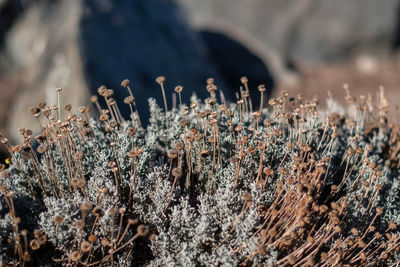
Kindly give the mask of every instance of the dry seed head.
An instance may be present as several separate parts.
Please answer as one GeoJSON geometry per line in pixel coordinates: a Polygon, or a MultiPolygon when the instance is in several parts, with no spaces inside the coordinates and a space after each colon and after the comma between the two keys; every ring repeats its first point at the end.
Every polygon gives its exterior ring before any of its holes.
{"type": "Polygon", "coordinates": [[[103,94],[104,97],[109,98],[113,97],[114,95],[114,90],[110,89],[107,89],[103,94]]]}
{"type": "Polygon", "coordinates": [[[104,96],[105,91],[106,93],[107,88],[103,85],[101,85],[97,90],[98,94],[102,96],[104,96]]]}
{"type": "Polygon", "coordinates": [[[147,235],[149,231],[147,227],[146,226],[142,224],[143,225],[139,225],[137,228],[137,233],[141,236],[143,237],[147,235]]]}
{"type": "Polygon", "coordinates": [[[92,103],[94,103],[98,101],[98,97],[95,95],[93,95],[93,97],[92,95],[90,99],[92,103]]]}
{"type": "Polygon", "coordinates": [[[140,220],[136,219],[129,218],[128,220],[128,224],[131,225],[137,224],[139,221],[140,220]]]}
{"type": "Polygon", "coordinates": [[[242,198],[243,196],[244,201],[247,202],[251,202],[252,201],[252,197],[250,193],[246,192],[244,192],[242,198]]]}
{"type": "Polygon", "coordinates": [[[121,83],[121,86],[126,87],[128,87],[130,82],[128,79],[124,79],[121,83]]]}
{"type": "Polygon", "coordinates": [[[135,98],[131,96],[129,96],[125,98],[124,101],[125,104],[133,104],[135,102],[135,98]]]}
{"type": "Polygon", "coordinates": [[[288,262],[292,265],[296,264],[296,258],[293,254],[289,254],[288,257],[288,262]]]}
{"type": "Polygon", "coordinates": [[[241,125],[239,125],[235,127],[235,131],[239,132],[243,130],[243,126],[241,125]]]}
{"type": "Polygon", "coordinates": [[[161,85],[162,84],[165,82],[165,77],[164,76],[160,76],[158,77],[157,77],[155,81],[159,84],[161,85]]]}
{"type": "Polygon", "coordinates": [[[46,105],[46,102],[42,101],[44,102],[39,102],[38,104],[39,108],[43,109],[46,105]]]}
{"type": "Polygon", "coordinates": [[[248,78],[245,76],[244,76],[240,78],[241,82],[244,84],[248,83],[248,78]]]}
{"type": "Polygon", "coordinates": [[[80,108],[79,106],[79,111],[80,113],[84,113],[86,109],[86,107],[85,106],[81,106],[80,108]]]}
{"type": "Polygon", "coordinates": [[[97,238],[97,236],[93,234],[91,234],[90,236],[89,234],[88,241],[93,244],[94,243],[96,242],[97,238]]]}
{"type": "Polygon", "coordinates": [[[80,248],[83,253],[87,253],[88,252],[92,249],[93,245],[89,242],[87,241],[83,241],[81,244],[80,248]]]}
{"type": "Polygon", "coordinates": [[[214,84],[208,84],[206,87],[207,91],[210,93],[214,92],[218,89],[217,88],[214,84]]]}
{"type": "Polygon", "coordinates": [[[377,214],[379,215],[383,213],[383,209],[381,207],[377,207],[376,210],[377,214]]]}
{"type": "Polygon", "coordinates": [[[273,228],[268,231],[268,235],[273,238],[277,236],[278,233],[275,228],[273,228]]]}
{"type": "Polygon", "coordinates": [[[78,230],[83,230],[83,229],[85,225],[84,221],[82,220],[78,220],[75,224],[75,228],[78,230]]]}
{"type": "Polygon", "coordinates": [[[78,262],[82,256],[81,253],[77,252],[79,251],[75,251],[71,253],[70,258],[73,262],[78,262]]]}
{"type": "Polygon", "coordinates": [[[179,142],[175,144],[175,149],[180,150],[186,149],[185,148],[185,144],[181,142],[179,142]]]}
{"type": "Polygon", "coordinates": [[[376,239],[381,239],[382,236],[383,235],[378,232],[376,232],[375,231],[374,236],[376,239]]]}
{"type": "Polygon", "coordinates": [[[48,152],[48,147],[46,145],[42,144],[37,147],[37,152],[40,154],[44,154],[47,150],[48,152]]]}
{"type": "Polygon", "coordinates": [[[173,150],[169,150],[167,151],[167,155],[170,159],[174,159],[178,157],[178,153],[177,151],[172,149],[173,150]]]}
{"type": "Polygon", "coordinates": [[[175,92],[179,94],[182,93],[183,89],[183,87],[181,86],[176,86],[174,90],[175,90],[175,92]]]}
{"type": "Polygon", "coordinates": [[[131,136],[135,135],[136,131],[136,128],[132,127],[129,127],[127,130],[127,134],[131,136]]]}
{"type": "Polygon", "coordinates": [[[26,229],[24,229],[20,231],[21,235],[23,236],[27,236],[28,232],[28,230],[26,229]]]}
{"type": "Polygon", "coordinates": [[[64,220],[63,216],[60,215],[56,215],[53,220],[56,225],[60,225],[64,220]]]}
{"type": "Polygon", "coordinates": [[[124,214],[126,212],[126,208],[124,207],[119,208],[119,211],[117,211],[121,214],[124,214]]]}
{"type": "Polygon", "coordinates": [[[65,105],[64,109],[67,111],[71,111],[72,107],[72,105],[70,104],[66,104],[68,105],[65,105]]]}
{"type": "Polygon", "coordinates": [[[86,201],[84,202],[82,202],[80,206],[80,210],[83,211],[90,211],[92,208],[92,204],[90,202],[86,201]]]}
{"type": "Polygon", "coordinates": [[[264,84],[262,84],[258,86],[258,90],[261,92],[265,92],[266,90],[266,88],[264,84]]]}
{"type": "Polygon", "coordinates": [[[37,230],[39,229],[35,230],[34,231],[34,236],[35,238],[39,238],[44,235],[43,231],[41,230],[37,230]]]}
{"type": "Polygon", "coordinates": [[[79,185],[79,179],[75,177],[71,179],[70,184],[72,187],[77,188],[79,185]]]}
{"type": "Polygon", "coordinates": [[[40,246],[46,244],[47,240],[47,236],[43,234],[44,235],[42,235],[38,237],[37,238],[40,246]]]}
{"type": "Polygon", "coordinates": [[[101,208],[96,206],[91,212],[96,216],[102,216],[102,209],[101,208]]]}
{"type": "Polygon", "coordinates": [[[30,248],[33,250],[38,250],[40,247],[40,245],[37,239],[32,239],[30,243],[30,248]]]}
{"type": "Polygon", "coordinates": [[[393,222],[389,222],[389,229],[394,230],[397,228],[397,224],[393,222]]]}
{"type": "Polygon", "coordinates": [[[183,173],[181,168],[174,168],[172,171],[172,175],[175,177],[181,177],[183,173]]]}
{"type": "Polygon", "coordinates": [[[357,244],[360,248],[364,248],[366,245],[366,244],[363,240],[359,239],[357,242],[357,244]]]}
{"type": "Polygon", "coordinates": [[[101,244],[103,247],[104,247],[108,246],[110,242],[108,238],[104,237],[103,239],[102,237],[101,244]]]}
{"type": "Polygon", "coordinates": [[[74,158],[77,162],[78,161],[82,160],[84,156],[82,152],[79,151],[74,154],[74,158]]]}
{"type": "Polygon", "coordinates": [[[40,109],[36,107],[31,107],[29,110],[30,114],[32,114],[32,115],[40,113],[40,109]]]}
{"type": "Polygon", "coordinates": [[[109,104],[112,106],[116,105],[116,100],[112,98],[109,99],[109,104]]]}

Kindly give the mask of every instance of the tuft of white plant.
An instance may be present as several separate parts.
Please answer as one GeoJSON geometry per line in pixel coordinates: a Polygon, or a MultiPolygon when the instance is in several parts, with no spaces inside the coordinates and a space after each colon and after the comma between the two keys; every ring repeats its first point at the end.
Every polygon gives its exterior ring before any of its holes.
{"type": "MultiPolygon", "coordinates": [[[[88,107],[81,107],[79,115],[70,113],[68,105],[61,113],[59,105],[47,106],[44,102],[29,110],[41,126],[41,134],[34,136],[30,129],[21,129],[22,144],[12,146],[5,137],[1,139],[11,154],[11,166],[1,166],[0,193],[0,263],[4,265],[29,266],[291,266],[371,265],[388,266],[399,263],[400,182],[399,178],[400,128],[382,93],[376,104],[361,98],[357,100],[347,93],[348,109],[331,108],[324,111],[318,111],[317,100],[304,101],[301,96],[291,98],[285,93],[268,101],[269,108],[255,108],[247,90],[241,91],[241,98],[235,103],[218,103],[217,88],[210,79],[207,86],[210,97],[203,102],[194,96],[189,104],[179,103],[179,109],[162,110],[153,98],[149,100],[150,112],[149,125],[143,129],[128,80],[122,82],[130,94],[125,100],[132,112],[129,121],[123,118],[113,97],[114,92],[102,86],[98,90],[107,105],[102,110],[96,97],[91,98],[100,112],[99,119],[90,118],[88,107]]],[[[157,81],[164,92],[163,77],[157,81]]],[[[184,89],[178,86],[175,91],[182,95],[184,89]]],[[[265,86],[258,86],[262,95],[265,90],[265,86]]]]}

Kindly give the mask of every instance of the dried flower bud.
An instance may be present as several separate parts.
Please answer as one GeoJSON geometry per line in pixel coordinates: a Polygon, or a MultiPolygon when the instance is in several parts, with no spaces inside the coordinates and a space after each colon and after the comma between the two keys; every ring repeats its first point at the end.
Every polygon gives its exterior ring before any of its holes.
{"type": "Polygon", "coordinates": [[[94,103],[98,101],[98,97],[95,95],[93,95],[93,97],[92,95],[90,99],[92,103],[94,103]]]}
{"type": "Polygon", "coordinates": [[[164,76],[160,76],[156,78],[156,82],[161,85],[162,84],[165,82],[165,77],[164,76]]]}
{"type": "Polygon", "coordinates": [[[183,173],[181,168],[174,168],[172,171],[172,175],[175,177],[181,177],[183,173]]]}
{"type": "Polygon", "coordinates": [[[96,242],[97,238],[97,236],[93,234],[91,234],[90,236],[89,234],[88,241],[93,244],[94,243],[96,242]]]}
{"type": "Polygon", "coordinates": [[[30,248],[33,250],[38,250],[40,247],[40,245],[37,239],[32,239],[30,243],[30,248]]]}
{"type": "Polygon", "coordinates": [[[130,104],[128,105],[135,103],[135,98],[131,96],[129,96],[125,98],[124,101],[125,104],[130,104]]]}
{"type": "Polygon", "coordinates": [[[130,82],[128,79],[124,79],[121,83],[121,86],[126,87],[128,87],[130,82]]]}
{"type": "Polygon", "coordinates": [[[88,252],[92,249],[93,245],[89,242],[87,241],[83,241],[81,244],[80,248],[83,253],[87,253],[88,252]]]}
{"type": "Polygon", "coordinates": [[[266,88],[264,84],[262,84],[258,86],[258,90],[261,92],[265,92],[266,90],[266,88]]]}
{"type": "Polygon", "coordinates": [[[81,211],[90,211],[92,208],[92,204],[90,202],[86,201],[85,201],[81,203],[80,208],[81,211]]]}
{"type": "Polygon", "coordinates": [[[76,251],[75,251],[71,253],[70,257],[71,261],[76,262],[77,262],[81,259],[82,255],[80,252],[76,251]]]}
{"type": "Polygon", "coordinates": [[[176,86],[174,90],[175,90],[175,92],[179,94],[182,93],[183,89],[183,87],[181,86],[176,86]]]}
{"type": "Polygon", "coordinates": [[[56,215],[53,220],[56,225],[60,225],[64,220],[63,216],[60,215],[56,215]]]}
{"type": "Polygon", "coordinates": [[[143,225],[139,225],[137,228],[137,233],[141,236],[143,237],[147,235],[149,231],[147,227],[146,226],[142,224],[143,225]]]}
{"type": "Polygon", "coordinates": [[[175,150],[169,150],[167,151],[167,155],[170,159],[174,159],[178,157],[178,152],[175,150]]]}

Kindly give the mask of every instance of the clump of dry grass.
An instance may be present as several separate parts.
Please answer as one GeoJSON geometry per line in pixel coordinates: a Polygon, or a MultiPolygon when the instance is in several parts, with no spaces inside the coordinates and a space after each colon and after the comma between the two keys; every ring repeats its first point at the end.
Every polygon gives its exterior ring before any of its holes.
{"type": "Polygon", "coordinates": [[[26,266],[30,265],[103,266],[161,265],[204,266],[231,265],[312,266],[399,265],[400,235],[398,228],[400,217],[400,187],[399,174],[400,130],[397,110],[388,105],[382,87],[378,99],[361,96],[358,100],[346,89],[347,108],[340,113],[318,110],[318,99],[306,101],[300,96],[290,98],[286,92],[268,101],[269,108],[264,108],[264,85],[258,86],[261,96],[260,106],[254,110],[245,76],[241,80],[244,86],[236,103],[219,103],[214,79],[208,79],[206,88],[210,95],[204,103],[193,97],[189,107],[181,102],[182,86],[177,86],[174,91],[179,94],[179,109],[168,110],[163,76],[156,79],[161,87],[164,100],[164,112],[150,99],[151,116],[147,128],[143,128],[128,79],[121,83],[129,95],[124,102],[131,110],[131,120],[124,119],[114,98],[114,91],[103,86],[97,90],[107,107],[101,108],[96,95],[91,99],[100,113],[99,119],[90,118],[90,107],[79,107],[80,114],[73,114],[68,104],[63,111],[59,104],[61,89],[57,89],[58,102],[54,107],[41,103],[29,110],[40,127],[40,134],[34,136],[31,129],[20,129],[21,144],[12,146],[4,136],[0,141],[10,150],[11,166],[1,165],[0,238],[0,263],[4,265],[26,266]]]}

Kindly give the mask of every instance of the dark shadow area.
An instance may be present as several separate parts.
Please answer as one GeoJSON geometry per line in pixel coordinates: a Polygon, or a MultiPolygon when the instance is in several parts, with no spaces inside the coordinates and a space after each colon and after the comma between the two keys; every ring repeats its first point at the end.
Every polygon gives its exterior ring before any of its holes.
{"type": "Polygon", "coordinates": [[[134,0],[130,1],[115,1],[111,7],[104,7],[93,1],[84,1],[84,15],[80,23],[80,45],[83,53],[85,77],[91,89],[93,94],[97,93],[97,88],[103,84],[107,87],[115,90],[115,98],[125,118],[130,112],[128,106],[123,104],[123,100],[128,95],[128,91],[120,85],[122,80],[128,78],[131,82],[131,86],[142,121],[145,125],[149,115],[148,98],[154,97],[161,107],[163,102],[162,95],[159,85],[155,82],[155,78],[162,75],[166,77],[165,86],[168,106],[170,110],[175,86],[182,85],[184,89],[182,102],[188,103],[193,91],[204,100],[209,94],[205,88],[207,77],[214,77],[220,84],[224,83],[215,68],[207,61],[202,44],[183,18],[180,7],[172,1],[148,0],[134,0]]]}
{"type": "Polygon", "coordinates": [[[235,93],[239,91],[240,86],[242,85],[240,79],[243,76],[248,76],[250,95],[255,106],[259,106],[259,93],[256,87],[261,84],[265,84],[267,89],[267,96],[270,96],[274,87],[274,80],[270,72],[261,59],[254,54],[242,44],[221,33],[206,31],[202,31],[200,34],[209,51],[210,60],[215,64],[226,82],[228,90],[223,91],[227,94],[226,99],[236,99],[235,93]]]}
{"type": "Polygon", "coordinates": [[[0,48],[3,47],[4,43],[5,36],[13,24],[14,22],[23,11],[23,7],[21,1],[7,1],[2,5],[0,5],[0,48]]]}

